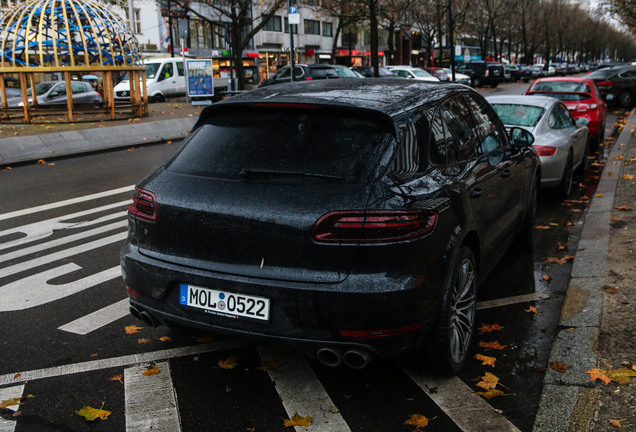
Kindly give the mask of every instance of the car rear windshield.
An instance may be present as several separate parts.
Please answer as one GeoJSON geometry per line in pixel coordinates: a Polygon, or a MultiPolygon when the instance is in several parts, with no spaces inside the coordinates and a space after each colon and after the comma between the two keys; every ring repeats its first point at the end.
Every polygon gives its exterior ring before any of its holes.
{"type": "Polygon", "coordinates": [[[587,78],[592,79],[604,79],[614,75],[617,73],[617,70],[613,68],[606,68],[602,69],[599,69],[595,71],[594,71],[587,75],[587,78]]]}
{"type": "Polygon", "coordinates": [[[583,101],[591,98],[591,94],[581,93],[577,93],[555,92],[538,92],[535,94],[548,96],[556,98],[564,102],[570,102],[583,101]]]}
{"type": "Polygon", "coordinates": [[[532,86],[531,91],[544,91],[567,92],[578,92],[589,93],[591,92],[590,87],[586,84],[581,82],[571,81],[548,81],[546,82],[537,82],[532,86]]]}
{"type": "Polygon", "coordinates": [[[266,107],[237,110],[228,110],[210,115],[200,127],[191,135],[182,149],[167,166],[168,170],[185,174],[217,178],[292,182],[303,181],[335,181],[347,183],[362,183],[373,173],[394,134],[389,121],[382,118],[374,118],[367,113],[352,113],[348,111],[295,108],[291,109],[266,107]]]}
{"type": "Polygon", "coordinates": [[[534,127],[539,122],[545,111],[545,109],[541,107],[517,104],[491,104],[504,124],[509,125],[514,125],[530,127],[534,127]]]}

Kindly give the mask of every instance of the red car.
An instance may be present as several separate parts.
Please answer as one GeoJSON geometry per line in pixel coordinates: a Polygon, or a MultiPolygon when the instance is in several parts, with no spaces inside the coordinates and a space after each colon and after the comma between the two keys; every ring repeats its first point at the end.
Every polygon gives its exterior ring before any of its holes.
{"type": "Polygon", "coordinates": [[[450,77],[449,76],[443,68],[439,67],[425,67],[421,68],[423,69],[441,81],[450,81],[450,77]]]}
{"type": "Polygon", "coordinates": [[[541,95],[554,97],[563,101],[575,119],[582,117],[588,120],[589,135],[592,139],[594,150],[603,142],[604,138],[607,104],[602,100],[599,92],[593,80],[588,78],[562,77],[550,77],[537,79],[525,93],[527,95],[541,95]]]}

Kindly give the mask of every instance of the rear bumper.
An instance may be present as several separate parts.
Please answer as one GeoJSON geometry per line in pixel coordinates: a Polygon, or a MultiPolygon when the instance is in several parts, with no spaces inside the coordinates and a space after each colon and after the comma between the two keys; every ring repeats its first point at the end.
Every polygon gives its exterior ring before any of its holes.
{"type": "Polygon", "coordinates": [[[134,292],[130,297],[131,305],[150,314],[161,323],[187,327],[215,333],[251,338],[292,345],[310,354],[322,347],[342,349],[357,348],[385,357],[421,346],[428,331],[435,321],[438,308],[441,282],[435,277],[424,275],[389,276],[385,273],[356,275],[352,274],[342,282],[330,284],[289,282],[232,276],[194,269],[160,261],[140,254],[135,246],[127,243],[122,250],[121,263],[126,286],[134,292]],[[179,301],[181,283],[241,294],[264,297],[270,299],[270,315],[268,321],[217,315],[202,309],[181,305],[179,301]],[[380,335],[354,337],[341,334],[342,330],[356,332],[385,332],[380,335]]]}

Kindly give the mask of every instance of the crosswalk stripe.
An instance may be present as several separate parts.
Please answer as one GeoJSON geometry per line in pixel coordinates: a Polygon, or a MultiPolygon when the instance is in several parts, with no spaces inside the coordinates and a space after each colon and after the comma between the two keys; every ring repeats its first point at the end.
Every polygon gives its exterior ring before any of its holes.
{"type": "Polygon", "coordinates": [[[125,299],[96,311],[66,324],[59,327],[57,329],[64,331],[81,335],[85,335],[99,328],[109,324],[129,314],[129,301],[127,297],[125,299]]]}
{"type": "Polygon", "coordinates": [[[181,430],[177,403],[171,377],[169,363],[166,361],[155,364],[160,373],[147,376],[143,374],[147,369],[145,365],[135,366],[125,369],[124,374],[125,396],[126,432],[167,431],[176,432],[181,430]]]}
{"type": "Polygon", "coordinates": [[[519,432],[521,431],[502,415],[496,412],[487,402],[456,376],[450,377],[441,377],[429,375],[418,375],[405,368],[407,374],[445,413],[462,431],[467,432],[495,431],[502,432],[519,432]]]}
{"type": "Polygon", "coordinates": [[[47,368],[0,375],[0,386],[19,383],[28,381],[68,375],[136,364],[172,358],[173,357],[188,356],[232,349],[252,345],[247,341],[238,339],[206,344],[189,346],[177,348],[123,356],[111,358],[71,364],[47,368]]]}
{"type": "MultiPolygon", "coordinates": [[[[285,409],[290,418],[297,413],[303,417],[311,414],[313,419],[311,426],[311,432],[345,432],[351,431],[341,414],[334,409],[334,404],[324,388],[303,356],[299,352],[271,346],[259,346],[258,351],[263,361],[282,361],[281,365],[268,371],[270,377],[273,382],[285,409]]],[[[306,428],[296,427],[296,431],[304,431],[306,428]]]]}
{"type": "MultiPolygon", "coordinates": [[[[20,385],[4,388],[0,388],[0,401],[5,401],[9,399],[18,398],[22,397],[24,390],[25,385],[20,385]]],[[[8,420],[3,417],[0,417],[0,432],[14,432],[16,425],[16,420],[8,420]]],[[[13,405],[6,408],[14,412],[19,409],[19,405],[13,405]]]]}
{"type": "Polygon", "coordinates": [[[0,214],[0,221],[31,214],[38,212],[57,208],[95,199],[106,197],[134,190],[134,186],[129,186],[93,194],[47,204],[30,208],[2,214],[0,214]]]}

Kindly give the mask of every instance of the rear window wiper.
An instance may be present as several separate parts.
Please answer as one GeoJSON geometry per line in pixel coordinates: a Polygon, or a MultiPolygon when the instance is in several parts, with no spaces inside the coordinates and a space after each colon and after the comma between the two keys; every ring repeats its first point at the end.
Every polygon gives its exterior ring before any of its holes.
{"type": "Polygon", "coordinates": [[[242,169],[240,172],[240,177],[244,179],[258,177],[266,177],[270,176],[274,177],[278,176],[287,177],[307,177],[320,178],[334,180],[342,180],[343,177],[325,174],[312,173],[297,171],[278,170],[258,169],[242,169]]]}

